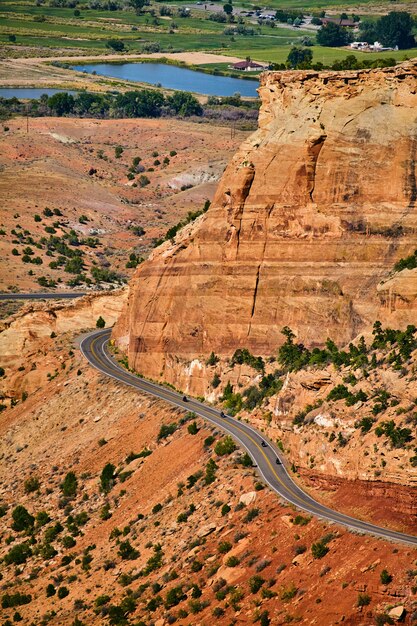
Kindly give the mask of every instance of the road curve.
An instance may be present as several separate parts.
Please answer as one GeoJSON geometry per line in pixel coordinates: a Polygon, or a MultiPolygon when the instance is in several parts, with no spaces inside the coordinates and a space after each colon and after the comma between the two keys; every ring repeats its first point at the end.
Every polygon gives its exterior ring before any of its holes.
{"type": "Polygon", "coordinates": [[[389,540],[403,543],[417,547],[417,537],[377,526],[333,510],[317,502],[294,482],[287,469],[281,452],[259,432],[245,423],[229,416],[221,417],[220,411],[193,399],[183,400],[183,395],[170,389],[134,375],[121,367],[108,351],[108,346],[111,330],[106,329],[87,335],[80,343],[81,352],[91,365],[101,372],[119,381],[182,409],[191,411],[232,436],[251,456],[262,478],[278,495],[298,508],[327,521],[342,525],[354,532],[364,533],[389,540]],[[261,445],[262,440],[267,442],[267,448],[261,445]]]}
{"type": "Polygon", "coordinates": [[[0,301],[13,300],[32,300],[55,299],[71,299],[81,297],[87,294],[85,292],[53,292],[49,293],[0,293],[0,301]]]}

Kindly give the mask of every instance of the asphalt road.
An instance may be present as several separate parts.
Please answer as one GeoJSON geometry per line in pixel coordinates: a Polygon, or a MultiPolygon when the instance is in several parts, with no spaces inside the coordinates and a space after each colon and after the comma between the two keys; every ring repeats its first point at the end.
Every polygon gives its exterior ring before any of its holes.
{"type": "Polygon", "coordinates": [[[135,376],[121,367],[108,351],[108,346],[111,330],[105,329],[91,334],[81,340],[80,347],[82,353],[92,366],[110,377],[187,411],[192,411],[197,415],[210,422],[232,436],[251,456],[261,477],[278,495],[298,508],[324,520],[340,524],[355,532],[368,534],[390,540],[417,546],[417,537],[387,529],[356,519],[333,510],[319,503],[301,489],[291,477],[282,454],[271,442],[249,425],[229,416],[221,417],[220,411],[193,399],[183,400],[183,395],[165,387],[135,376]],[[268,447],[262,447],[262,440],[266,443],[268,447]]]}
{"type": "Polygon", "coordinates": [[[47,293],[0,293],[0,301],[13,300],[32,300],[55,299],[71,299],[81,297],[87,294],[85,292],[51,292],[47,293]]]}

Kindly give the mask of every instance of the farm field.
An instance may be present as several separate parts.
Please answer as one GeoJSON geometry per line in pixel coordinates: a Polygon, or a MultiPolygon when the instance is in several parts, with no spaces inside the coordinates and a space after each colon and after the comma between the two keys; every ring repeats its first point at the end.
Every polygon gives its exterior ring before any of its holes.
{"type": "MultiPolygon", "coordinates": [[[[74,9],[44,5],[38,6],[31,0],[7,0],[1,3],[0,14],[0,42],[3,57],[24,56],[47,56],[48,51],[62,50],[62,54],[103,54],[109,52],[108,41],[115,39],[123,41],[125,53],[159,52],[164,53],[201,50],[245,58],[247,56],[259,61],[281,63],[285,60],[292,45],[300,44],[306,36],[315,41],[315,30],[296,29],[277,23],[274,28],[247,21],[245,25],[253,30],[256,34],[224,34],[229,25],[208,20],[208,15],[217,5],[207,5],[206,13],[199,5],[192,5],[191,17],[182,17],[176,14],[182,2],[170,6],[173,16],[159,16],[161,3],[156,3],[137,16],[132,10],[105,11],[88,9],[87,4],[79,3],[80,16],[74,14],[74,9]],[[154,16],[147,11],[153,8],[154,16]]],[[[329,63],[346,56],[346,49],[313,47],[314,60],[329,63]]],[[[279,3],[280,7],[301,8],[305,11],[318,10],[326,4],[320,0],[285,0],[279,3]]],[[[342,3],[335,2],[332,6],[335,12],[340,5],[350,11],[358,12],[362,5],[346,0],[342,3]]],[[[406,55],[401,51],[389,55],[399,60],[415,54],[417,50],[410,50],[406,55]]],[[[275,0],[266,1],[263,6],[278,6],[275,0]]],[[[379,10],[383,10],[384,4],[379,2],[379,10]]],[[[375,59],[378,55],[365,55],[375,59]]],[[[374,4],[364,3],[368,8],[374,4]]],[[[326,10],[332,12],[328,5],[326,10]]]]}

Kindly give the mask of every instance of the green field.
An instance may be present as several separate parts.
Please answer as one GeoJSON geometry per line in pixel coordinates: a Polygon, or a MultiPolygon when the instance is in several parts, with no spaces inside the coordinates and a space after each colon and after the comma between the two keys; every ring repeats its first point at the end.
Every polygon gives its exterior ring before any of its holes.
{"type": "MultiPolygon", "coordinates": [[[[4,47],[14,45],[15,55],[19,53],[19,46],[32,47],[34,57],[40,50],[61,49],[63,55],[67,50],[98,54],[107,50],[106,45],[110,39],[123,40],[126,52],[141,53],[151,44],[157,47],[157,51],[161,53],[188,51],[202,51],[217,52],[242,58],[249,56],[255,60],[266,62],[284,63],[292,45],[299,45],[304,36],[308,36],[314,43],[315,36],[313,31],[278,26],[274,28],[248,23],[249,27],[257,29],[255,35],[226,35],[223,30],[230,25],[207,20],[199,5],[189,18],[182,18],[175,15],[167,19],[159,16],[160,3],[153,4],[151,8],[155,10],[155,17],[146,12],[138,16],[131,10],[108,11],[88,9],[82,0],[78,7],[81,13],[78,17],[74,15],[74,9],[53,7],[46,5],[36,6],[35,0],[3,0],[0,5],[0,42],[4,47]],[[17,37],[14,43],[9,40],[10,35],[17,37]],[[175,25],[174,32],[170,32],[173,21],[175,25]]],[[[313,61],[328,64],[345,57],[351,52],[344,49],[313,46],[313,61]]],[[[319,8],[326,4],[320,0],[269,0],[269,6],[310,8],[319,8]]],[[[401,60],[417,56],[417,49],[405,51],[391,52],[386,55],[401,60]]],[[[356,58],[377,59],[382,55],[376,53],[356,53],[356,58]]],[[[358,4],[345,0],[339,4],[348,10],[358,4]]],[[[179,2],[174,5],[167,2],[175,13],[179,2]]],[[[224,69],[223,65],[217,65],[218,69],[224,69]]]]}

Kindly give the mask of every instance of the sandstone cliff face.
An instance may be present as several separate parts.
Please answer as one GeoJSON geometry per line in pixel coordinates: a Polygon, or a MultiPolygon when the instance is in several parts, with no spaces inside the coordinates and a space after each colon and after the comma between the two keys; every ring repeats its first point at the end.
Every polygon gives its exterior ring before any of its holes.
{"type": "Polygon", "coordinates": [[[394,280],[395,285],[376,286],[387,277],[396,260],[414,250],[417,221],[417,194],[416,173],[417,151],[417,62],[408,62],[396,67],[369,71],[329,72],[298,71],[265,73],[261,79],[259,129],[244,142],[226,170],[208,213],[194,226],[180,233],[174,242],[165,244],[140,268],[132,282],[128,304],[113,333],[120,348],[128,352],[130,365],[150,377],[161,378],[200,394],[207,392],[204,360],[212,350],[220,356],[229,356],[239,347],[246,347],[256,354],[272,354],[282,341],[280,329],[288,323],[307,344],[321,343],[330,335],[340,343],[347,342],[381,315],[386,323],[401,311],[400,320],[406,322],[416,316],[417,294],[416,282],[394,280]]]}
{"type": "Polygon", "coordinates": [[[44,303],[37,302],[28,304],[18,312],[0,323],[0,343],[1,365],[7,374],[1,379],[0,392],[3,398],[19,397],[22,392],[31,393],[43,385],[48,374],[52,375],[65,361],[65,353],[60,346],[55,345],[54,336],[70,332],[79,334],[84,331],[95,327],[98,316],[103,316],[107,326],[112,326],[120,314],[127,295],[126,288],[115,291],[90,294],[76,300],[63,302],[51,301],[44,303]]]}

